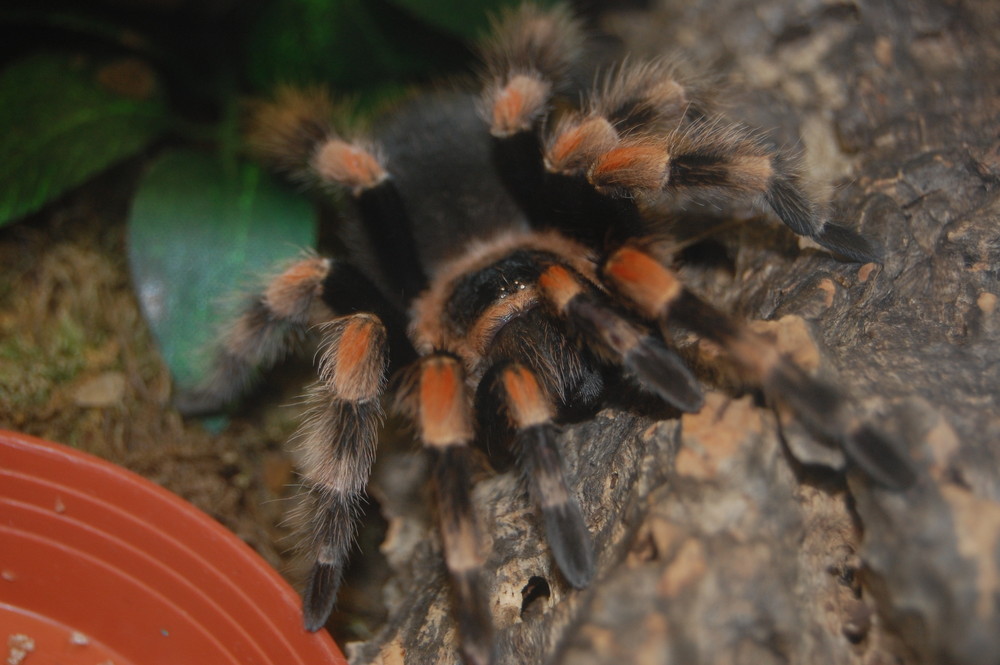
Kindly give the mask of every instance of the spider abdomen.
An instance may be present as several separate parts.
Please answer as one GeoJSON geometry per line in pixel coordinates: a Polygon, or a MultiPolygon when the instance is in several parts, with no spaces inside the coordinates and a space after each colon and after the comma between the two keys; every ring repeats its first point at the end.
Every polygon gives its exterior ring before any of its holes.
{"type": "Polygon", "coordinates": [[[525,217],[500,180],[493,165],[490,136],[484,131],[475,96],[462,92],[439,92],[409,102],[383,121],[376,129],[375,136],[391,169],[393,182],[404,203],[414,237],[414,249],[421,263],[429,273],[435,272],[442,262],[459,254],[467,243],[508,230],[523,230],[528,228],[525,217]]]}

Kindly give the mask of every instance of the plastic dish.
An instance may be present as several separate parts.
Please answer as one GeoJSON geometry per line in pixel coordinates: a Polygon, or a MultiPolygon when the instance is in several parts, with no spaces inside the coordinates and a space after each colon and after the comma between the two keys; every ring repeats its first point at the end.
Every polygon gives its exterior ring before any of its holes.
{"type": "Polygon", "coordinates": [[[303,629],[298,596],[264,560],[217,522],[177,496],[124,469],[66,447],[23,435],[0,430],[0,641],[0,653],[7,652],[7,661],[35,665],[346,665],[346,660],[326,632],[309,633],[303,629]]]}

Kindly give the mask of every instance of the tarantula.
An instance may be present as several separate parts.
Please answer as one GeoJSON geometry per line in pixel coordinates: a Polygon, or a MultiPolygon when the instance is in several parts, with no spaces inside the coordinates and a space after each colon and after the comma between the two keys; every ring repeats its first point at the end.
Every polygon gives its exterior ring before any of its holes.
{"type": "Polygon", "coordinates": [[[787,227],[851,261],[878,261],[879,253],[865,238],[824,218],[805,194],[790,160],[744,127],[724,120],[662,62],[625,62],[596,77],[588,70],[583,29],[567,9],[525,6],[498,19],[483,47],[482,90],[437,92],[409,101],[366,137],[336,125],[337,107],[324,92],[285,89],[255,109],[251,142],[263,160],[295,177],[345,194],[355,211],[340,230],[347,258],[304,257],[273,278],[224,336],[213,380],[200,397],[205,406],[230,401],[246,388],[260,368],[276,363],[297,335],[313,330],[320,338],[319,381],[310,392],[311,408],[302,432],[305,548],[314,563],[304,591],[305,627],[317,631],[331,613],[354,534],[356,510],[370,473],[390,374],[397,374],[395,404],[408,416],[429,456],[440,515],[440,531],[466,661],[477,665],[491,662],[492,623],[480,575],[481,551],[469,495],[470,450],[477,437],[495,437],[516,453],[532,499],[538,504],[554,561],[569,584],[582,589],[594,576],[595,562],[588,529],[560,459],[557,425],[568,411],[597,403],[610,372],[685,413],[700,409],[703,389],[670,341],[675,323],[714,343],[772,404],[793,414],[817,439],[841,446],[854,464],[884,486],[903,486],[913,478],[890,441],[856,417],[839,390],[812,378],[777,351],[772,344],[695,295],[677,278],[661,240],[669,224],[660,204],[696,194],[744,200],[769,208],[787,227]]]}

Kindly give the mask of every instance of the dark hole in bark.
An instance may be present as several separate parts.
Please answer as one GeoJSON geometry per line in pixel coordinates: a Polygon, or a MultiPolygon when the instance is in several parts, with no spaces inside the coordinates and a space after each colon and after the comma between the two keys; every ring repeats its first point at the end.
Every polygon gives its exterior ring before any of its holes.
{"type": "Polygon", "coordinates": [[[539,576],[531,576],[527,583],[522,589],[522,597],[521,618],[526,619],[543,611],[544,604],[536,601],[543,601],[549,598],[551,594],[550,588],[548,582],[543,578],[539,576]]]}

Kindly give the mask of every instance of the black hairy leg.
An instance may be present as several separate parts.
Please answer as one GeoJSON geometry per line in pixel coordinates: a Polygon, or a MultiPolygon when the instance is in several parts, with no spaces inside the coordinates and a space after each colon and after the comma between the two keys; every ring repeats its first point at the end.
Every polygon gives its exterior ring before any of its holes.
{"type": "Polygon", "coordinates": [[[506,412],[515,431],[513,444],[528,485],[530,494],[542,512],[546,536],[552,549],[554,559],[568,582],[575,588],[585,588],[594,574],[594,556],[589,534],[578,502],[567,484],[557,441],[558,430],[554,423],[555,411],[543,385],[527,367],[517,364],[504,366],[497,378],[494,390],[500,394],[506,412]]]}
{"type": "Polygon", "coordinates": [[[419,440],[431,456],[432,483],[437,502],[441,538],[456,605],[461,609],[458,620],[463,652],[467,662],[474,665],[484,665],[492,661],[493,629],[481,576],[483,559],[481,542],[470,496],[470,445],[474,437],[473,415],[463,368],[457,357],[443,353],[433,353],[422,358],[401,390],[400,405],[416,424],[419,440]]]}
{"type": "Polygon", "coordinates": [[[723,348],[751,384],[761,387],[773,402],[789,410],[821,441],[840,446],[852,461],[860,467],[873,479],[885,487],[903,489],[915,481],[911,468],[889,441],[851,412],[850,401],[837,389],[815,380],[775,349],[772,343],[733,320],[685,288],[673,272],[639,247],[627,246],[616,251],[603,266],[603,272],[613,287],[646,315],[666,326],[676,321],[723,348]]]}
{"type": "Polygon", "coordinates": [[[344,222],[336,230],[348,256],[333,258],[305,257],[272,280],[222,338],[215,376],[190,410],[210,410],[244,392],[258,372],[276,362],[300,335],[320,338],[318,381],[309,394],[310,410],[299,437],[305,489],[301,521],[312,569],[304,597],[304,624],[309,631],[322,627],[333,606],[353,538],[356,507],[368,480],[381,424],[383,396],[392,373],[397,411],[411,422],[430,464],[442,554],[450,581],[461,652],[469,664],[485,665],[497,659],[491,581],[484,576],[484,529],[470,499],[477,449],[511,451],[542,530],[567,587],[581,589],[601,574],[586,516],[562,459],[560,424],[601,404],[608,376],[663,404],[666,412],[697,412],[704,404],[704,387],[672,342],[675,324],[718,346],[770,405],[797,418],[820,443],[840,448],[870,482],[889,488],[903,488],[916,479],[902,447],[859,416],[845,389],[812,378],[763,337],[693,293],[670,268],[672,258],[653,251],[672,224],[667,205],[705,196],[769,209],[786,227],[849,260],[874,261],[881,253],[870,240],[828,219],[808,196],[793,161],[754,132],[721,117],[701,85],[681,78],[664,61],[611,64],[595,72],[588,59],[585,32],[566,8],[547,10],[529,5],[501,17],[484,45],[481,84],[416,97],[365,131],[351,126],[347,113],[322,90],[284,90],[254,109],[251,144],[261,159],[290,176],[336,195],[346,204],[344,222]]]}
{"type": "Polygon", "coordinates": [[[618,363],[641,384],[652,390],[667,403],[683,411],[692,412],[699,410],[703,403],[703,394],[699,383],[677,354],[666,346],[662,339],[632,323],[604,303],[594,289],[589,289],[564,266],[554,263],[540,276],[540,286],[545,297],[566,320],[571,330],[577,330],[584,341],[603,351],[612,361],[618,363]]]}
{"type": "MultiPolygon", "coordinates": [[[[606,216],[613,200],[623,198],[647,200],[695,195],[721,198],[746,197],[765,203],[787,227],[850,259],[863,262],[879,260],[879,250],[864,237],[823,217],[801,187],[799,175],[791,159],[769,146],[753,132],[716,114],[708,100],[699,97],[700,91],[675,80],[673,67],[661,62],[627,62],[613,69],[592,91],[584,108],[562,114],[546,127],[539,125],[539,112],[557,93],[559,86],[550,78],[569,69],[574,39],[544,45],[531,43],[519,59],[510,58],[507,50],[495,48],[486,52],[491,78],[485,89],[482,102],[491,110],[491,131],[496,140],[497,162],[517,173],[507,180],[538,226],[555,224],[575,236],[586,228],[594,241],[596,230],[608,234],[608,225],[592,218],[606,216]],[[594,196],[579,188],[568,190],[578,199],[570,215],[552,211],[566,210],[564,200],[553,206],[552,197],[565,197],[566,179],[585,180],[600,196],[594,196]],[[562,47],[564,60],[556,59],[549,51],[562,47]],[[538,197],[550,200],[539,206],[538,197]]],[[[642,232],[628,204],[611,211],[617,219],[610,231],[616,241],[642,232]]]]}
{"type": "Polygon", "coordinates": [[[300,523],[305,531],[304,545],[313,563],[303,598],[305,624],[310,631],[321,628],[332,609],[353,537],[358,503],[363,494],[374,456],[378,432],[383,416],[380,399],[384,386],[387,357],[386,333],[382,323],[371,314],[359,313],[339,318],[320,327],[323,346],[319,363],[319,381],[309,396],[311,407],[299,441],[302,452],[302,476],[308,491],[301,507],[300,523]]]}
{"type": "Polygon", "coordinates": [[[213,362],[210,377],[198,391],[175,399],[176,407],[187,415],[198,415],[217,411],[250,388],[261,372],[271,367],[289,353],[312,325],[333,315],[322,302],[323,284],[330,272],[331,263],[329,259],[311,256],[295,262],[269,281],[263,291],[249,298],[242,311],[223,331],[213,362]]]}

